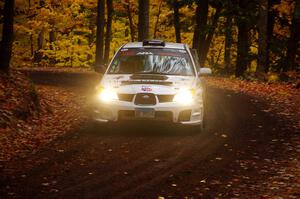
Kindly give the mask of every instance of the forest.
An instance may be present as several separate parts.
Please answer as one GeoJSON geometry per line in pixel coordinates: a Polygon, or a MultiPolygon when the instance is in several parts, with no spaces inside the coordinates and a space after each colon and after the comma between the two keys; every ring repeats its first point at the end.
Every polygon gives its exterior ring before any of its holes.
{"type": "MultiPolygon", "coordinates": [[[[84,0],[15,0],[14,13],[6,13],[4,7],[4,0],[0,4],[1,13],[8,14],[7,19],[3,15],[1,19],[2,46],[1,52],[7,50],[4,40],[12,40],[12,54],[11,67],[81,67],[92,68],[96,65],[106,64],[120,46],[125,43],[132,41],[141,41],[147,38],[155,38],[173,42],[187,43],[192,48],[197,49],[201,65],[211,67],[215,73],[236,76],[256,76],[264,80],[278,80],[278,76],[272,73],[281,74],[280,78],[286,79],[292,74],[299,70],[299,21],[300,5],[299,1],[289,0],[265,0],[261,1],[239,0],[147,0],[143,1],[125,0],[106,1],[84,0]],[[8,18],[14,15],[14,34],[3,29],[6,23],[13,23],[8,18]]],[[[9,57],[1,53],[1,63],[9,57]]],[[[7,1],[8,6],[13,6],[12,1],[7,1]]],[[[1,68],[5,68],[7,64],[1,64],[1,68]]]]}
{"type": "MultiPolygon", "coordinates": [[[[173,198],[228,198],[295,199],[300,197],[300,0],[0,0],[0,198],[130,198],[160,199],[173,198]],[[114,73],[109,70],[115,65],[109,63],[121,46],[128,42],[142,42],[134,45],[144,45],[137,50],[123,48],[125,60],[134,57],[143,58],[146,62],[124,61],[130,74],[123,71],[114,73]],[[167,62],[177,65],[173,74],[153,70],[160,67],[170,71],[171,65],[152,63],[152,70],[134,71],[130,69],[146,67],[147,57],[152,55],[166,57],[167,62]],[[189,49],[182,44],[189,44],[189,49]]],[[[117,53],[115,69],[122,60],[117,53]]]]}

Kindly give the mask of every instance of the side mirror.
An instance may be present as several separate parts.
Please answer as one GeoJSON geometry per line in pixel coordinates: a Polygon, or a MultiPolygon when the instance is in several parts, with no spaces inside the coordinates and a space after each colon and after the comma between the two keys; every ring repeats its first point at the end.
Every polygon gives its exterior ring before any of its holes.
{"type": "Polygon", "coordinates": [[[95,69],[94,67],[95,72],[102,74],[104,74],[106,70],[106,69],[105,65],[101,65],[99,66],[95,66],[95,69]]]}
{"type": "Polygon", "coordinates": [[[212,74],[212,70],[209,68],[200,68],[199,72],[198,73],[199,76],[207,76],[212,74]]]}

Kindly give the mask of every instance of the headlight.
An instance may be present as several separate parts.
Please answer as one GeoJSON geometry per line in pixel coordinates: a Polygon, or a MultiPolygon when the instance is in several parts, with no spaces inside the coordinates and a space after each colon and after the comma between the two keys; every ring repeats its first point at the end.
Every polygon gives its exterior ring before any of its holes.
{"type": "Polygon", "coordinates": [[[174,96],[173,101],[184,105],[189,105],[193,103],[194,99],[194,95],[195,95],[193,91],[191,90],[183,90],[181,91],[174,96]]]}
{"type": "Polygon", "coordinates": [[[111,89],[101,89],[98,95],[98,99],[104,102],[109,102],[114,100],[118,100],[118,96],[116,92],[111,89]]]}

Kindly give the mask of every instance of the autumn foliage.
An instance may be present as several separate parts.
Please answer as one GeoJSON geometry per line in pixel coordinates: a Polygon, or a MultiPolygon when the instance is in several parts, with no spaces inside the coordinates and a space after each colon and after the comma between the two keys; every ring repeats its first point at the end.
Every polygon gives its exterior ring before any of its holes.
{"type": "MultiPolygon", "coordinates": [[[[244,76],[256,72],[284,72],[299,69],[299,54],[296,49],[299,44],[297,23],[299,23],[298,14],[300,5],[291,0],[272,1],[268,4],[260,4],[256,1],[243,0],[238,4],[228,0],[212,1],[150,0],[149,5],[149,26],[147,34],[149,38],[160,38],[171,42],[180,41],[184,43],[188,43],[191,47],[199,49],[200,63],[213,69],[216,73],[240,75],[244,76]],[[258,23],[258,17],[269,19],[263,23],[258,23]],[[262,5],[269,9],[259,9],[262,5]],[[260,50],[263,42],[263,48],[268,50],[260,50]],[[260,63],[260,68],[256,66],[260,63]],[[237,58],[241,55],[241,59],[237,58]]],[[[101,26],[103,30],[102,38],[105,36],[105,45],[98,49],[105,48],[106,53],[105,62],[107,62],[107,56],[111,57],[122,44],[138,40],[139,30],[146,30],[139,21],[139,1],[125,0],[104,1],[99,8],[97,5],[98,1],[90,0],[66,0],[62,1],[52,0],[17,0],[15,8],[15,21],[14,25],[15,35],[13,46],[12,66],[17,67],[30,66],[84,67],[88,68],[94,65],[96,58],[97,19],[104,22],[101,26]]],[[[0,0],[0,10],[4,5],[0,0]]]]}
{"type": "Polygon", "coordinates": [[[7,161],[17,156],[18,157],[23,156],[38,149],[41,145],[49,142],[55,138],[67,132],[83,121],[85,116],[83,116],[86,101],[84,97],[79,97],[72,91],[67,89],[48,86],[40,86],[34,87],[32,82],[23,73],[16,71],[12,71],[10,76],[4,75],[0,75],[0,161],[7,161]]]}

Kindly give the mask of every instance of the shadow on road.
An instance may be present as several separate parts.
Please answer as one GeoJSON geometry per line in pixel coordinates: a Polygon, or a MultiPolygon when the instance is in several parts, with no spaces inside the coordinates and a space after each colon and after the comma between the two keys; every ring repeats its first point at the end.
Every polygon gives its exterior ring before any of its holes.
{"type": "Polygon", "coordinates": [[[83,132],[87,132],[96,136],[122,136],[143,137],[163,137],[178,136],[176,137],[185,136],[192,136],[205,133],[199,128],[195,127],[183,126],[172,124],[168,124],[156,122],[154,123],[139,121],[138,126],[136,122],[132,123],[124,122],[112,124],[102,124],[94,122],[88,122],[82,130],[83,132]]]}
{"type": "Polygon", "coordinates": [[[26,71],[20,70],[23,72],[36,84],[41,85],[55,86],[62,87],[69,87],[90,88],[98,82],[100,81],[101,77],[101,75],[97,73],[93,72],[73,72],[55,71],[51,72],[51,71],[26,71]]]}

